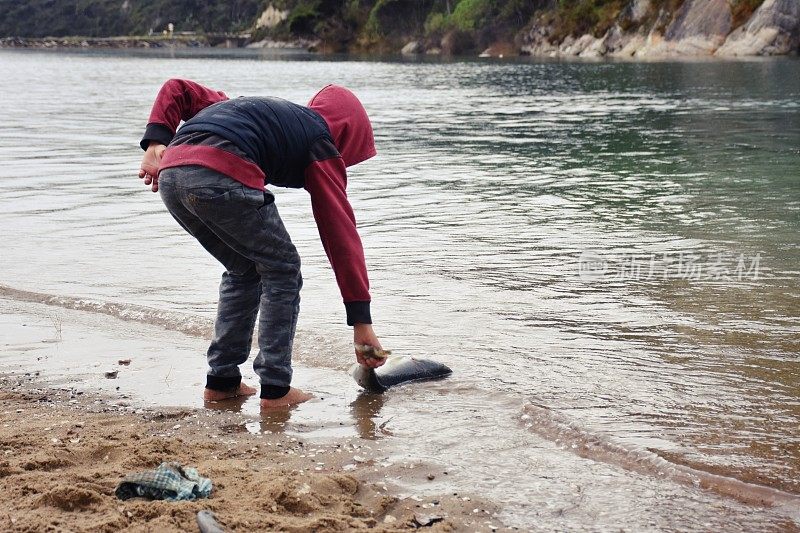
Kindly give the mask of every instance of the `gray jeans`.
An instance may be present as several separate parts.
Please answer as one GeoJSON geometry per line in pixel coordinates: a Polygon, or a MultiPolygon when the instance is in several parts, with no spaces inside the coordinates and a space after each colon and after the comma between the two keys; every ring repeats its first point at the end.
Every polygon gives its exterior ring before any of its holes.
{"type": "Polygon", "coordinates": [[[239,366],[249,358],[257,315],[259,324],[258,337],[259,353],[252,364],[261,381],[261,398],[278,398],[287,392],[292,377],[291,354],[299,308],[299,292],[302,286],[299,255],[289,236],[274,204],[274,196],[269,192],[250,188],[218,172],[199,166],[184,166],[162,170],[159,179],[159,191],[166,207],[179,224],[225,267],[219,290],[219,299],[213,339],[207,353],[208,365],[207,387],[216,390],[229,390],[238,386],[241,380],[239,366]]]}

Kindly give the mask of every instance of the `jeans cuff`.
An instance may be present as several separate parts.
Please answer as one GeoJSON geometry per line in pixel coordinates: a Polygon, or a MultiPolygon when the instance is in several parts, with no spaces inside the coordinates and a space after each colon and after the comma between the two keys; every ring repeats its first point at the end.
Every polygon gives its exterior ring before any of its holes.
{"type": "Polygon", "coordinates": [[[206,388],[213,390],[227,391],[233,389],[238,388],[241,382],[241,376],[219,376],[207,375],[206,388]]]}
{"type": "Polygon", "coordinates": [[[290,388],[289,386],[278,386],[274,385],[262,384],[260,398],[265,399],[276,399],[280,398],[284,396],[289,392],[290,388]]]}

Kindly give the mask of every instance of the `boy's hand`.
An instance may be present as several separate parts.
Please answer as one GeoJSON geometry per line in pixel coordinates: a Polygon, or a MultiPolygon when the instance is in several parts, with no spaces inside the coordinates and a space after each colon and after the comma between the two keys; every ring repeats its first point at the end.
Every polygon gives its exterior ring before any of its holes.
{"type": "MultiPolygon", "coordinates": [[[[380,342],[374,332],[371,324],[355,324],[354,329],[354,344],[370,346],[377,349],[382,350],[380,342]]],[[[383,365],[387,359],[382,359],[366,357],[364,353],[357,350],[355,352],[358,364],[372,368],[376,368],[383,365]]]]}
{"type": "Polygon", "coordinates": [[[154,193],[158,191],[158,171],[161,159],[166,148],[166,146],[155,141],[151,141],[143,157],[138,174],[139,178],[144,178],[144,185],[152,185],[151,189],[154,193]]]}

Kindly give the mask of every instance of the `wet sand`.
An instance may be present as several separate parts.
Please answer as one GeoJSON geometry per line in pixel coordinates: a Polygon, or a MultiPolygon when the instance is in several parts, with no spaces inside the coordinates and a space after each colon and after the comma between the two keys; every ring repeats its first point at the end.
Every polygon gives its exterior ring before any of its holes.
{"type": "MultiPolygon", "coordinates": [[[[36,376],[0,375],[2,424],[0,435],[0,526],[3,531],[196,531],[195,515],[199,510],[210,509],[230,531],[338,531],[347,530],[398,531],[415,529],[435,516],[443,519],[425,528],[432,531],[491,531],[485,521],[496,509],[468,494],[417,497],[383,482],[382,452],[378,444],[350,439],[310,442],[265,428],[260,432],[245,431],[246,417],[240,413],[211,409],[144,409],[121,405],[118,400],[65,387],[54,389],[38,383],[36,376]],[[191,502],[148,501],[141,499],[121,501],[113,497],[115,487],[125,474],[155,467],[163,461],[175,461],[195,467],[215,484],[210,498],[191,502]]],[[[446,474],[438,467],[419,464],[402,468],[406,483],[422,485],[446,474]]],[[[282,415],[273,413],[273,424],[282,415]]]]}
{"type": "MultiPolygon", "coordinates": [[[[134,327],[113,317],[38,304],[0,299],[0,420],[0,531],[197,531],[195,517],[198,510],[211,509],[228,531],[333,531],[365,529],[387,531],[416,529],[433,518],[442,518],[424,527],[433,531],[484,531],[505,530],[497,518],[498,506],[466,491],[441,464],[397,458],[389,444],[379,437],[387,434],[378,415],[384,396],[361,393],[346,372],[298,366],[297,385],[315,392],[315,399],[293,409],[260,412],[256,397],[203,404],[203,340],[188,336],[179,342],[182,334],[143,324],[134,327]],[[118,501],[113,489],[126,474],[154,468],[166,460],[194,467],[215,484],[211,498],[192,502],[118,501]]],[[[250,369],[245,368],[245,382],[255,384],[250,369]]]]}

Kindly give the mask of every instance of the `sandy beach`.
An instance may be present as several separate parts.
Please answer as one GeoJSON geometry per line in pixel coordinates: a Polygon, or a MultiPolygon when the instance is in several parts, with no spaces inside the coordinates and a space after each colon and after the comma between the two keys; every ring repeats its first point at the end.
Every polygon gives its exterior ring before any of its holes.
{"type": "MultiPolygon", "coordinates": [[[[33,376],[1,376],[0,488],[5,496],[0,502],[0,529],[10,531],[196,531],[195,513],[208,508],[229,531],[342,531],[346,530],[403,531],[424,527],[431,531],[458,531],[493,530],[484,521],[495,509],[469,494],[447,494],[436,497],[420,497],[400,491],[382,481],[387,467],[380,467],[381,449],[374,444],[349,440],[310,443],[267,428],[257,432],[246,431],[241,415],[223,410],[178,409],[145,409],[121,406],[118,401],[98,395],[42,386],[33,376]],[[115,487],[125,474],[154,468],[163,461],[175,461],[194,467],[214,482],[212,497],[191,502],[148,501],[140,498],[121,502],[113,496],[115,487]]],[[[446,473],[431,465],[395,466],[391,470],[403,469],[405,479],[422,485],[446,473]]],[[[274,430],[281,415],[276,412],[271,420],[274,430]]]]}

